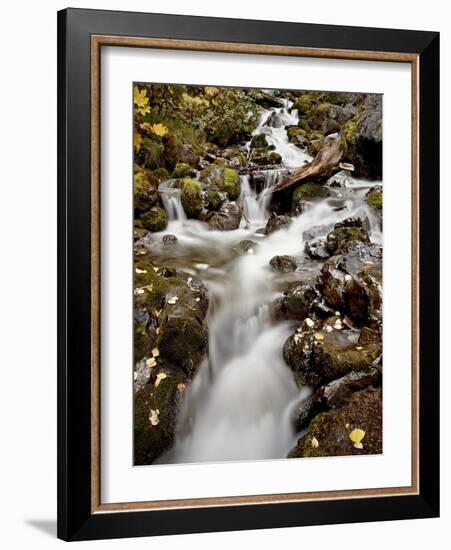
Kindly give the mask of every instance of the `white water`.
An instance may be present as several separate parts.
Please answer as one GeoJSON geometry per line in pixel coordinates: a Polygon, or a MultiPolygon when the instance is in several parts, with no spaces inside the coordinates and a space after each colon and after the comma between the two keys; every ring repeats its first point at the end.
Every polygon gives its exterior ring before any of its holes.
{"type": "MultiPolygon", "coordinates": [[[[171,186],[163,194],[163,202],[171,221],[166,232],[175,234],[179,239],[175,252],[188,271],[203,279],[209,290],[210,306],[208,315],[209,339],[209,352],[187,390],[179,416],[174,447],[158,461],[168,463],[284,458],[297,440],[290,418],[296,405],[310,393],[309,387],[300,391],[282,357],[283,344],[293,329],[293,325],[285,322],[275,324],[270,320],[269,307],[278,294],[275,282],[283,276],[273,273],[268,265],[272,256],[286,254],[296,257],[301,265],[293,280],[313,279],[319,269],[304,257],[303,231],[323,225],[325,236],[331,225],[347,217],[357,215],[369,218],[371,239],[377,243],[381,238],[381,232],[374,215],[363,200],[369,184],[361,181],[352,182],[349,188],[331,190],[335,197],[321,201],[294,219],[289,227],[264,237],[257,230],[266,224],[271,191],[281,176],[280,171],[271,170],[266,173],[265,186],[258,197],[250,185],[248,176],[242,176],[240,201],[247,219],[237,231],[210,231],[205,223],[187,219],[180,211],[180,198],[171,186]],[[231,250],[243,239],[251,239],[257,242],[252,254],[237,257],[231,250]],[[341,211],[336,209],[337,200],[343,201],[341,211]]],[[[298,166],[308,159],[305,153],[288,143],[285,128],[264,125],[270,115],[274,124],[295,124],[297,113],[288,114],[288,104],[285,108],[265,110],[256,133],[264,129],[269,141],[282,156],[284,168],[298,166]]]]}

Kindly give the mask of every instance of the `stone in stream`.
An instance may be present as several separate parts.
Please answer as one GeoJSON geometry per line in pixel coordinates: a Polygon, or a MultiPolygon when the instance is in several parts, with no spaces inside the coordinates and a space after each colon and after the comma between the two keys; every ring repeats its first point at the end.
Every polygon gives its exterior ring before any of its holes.
{"type": "Polygon", "coordinates": [[[354,393],[341,407],[316,415],[310,423],[307,434],[300,438],[295,448],[290,451],[287,458],[358,455],[367,454],[382,454],[382,389],[368,388],[354,393]],[[361,437],[357,444],[354,440],[354,430],[358,430],[361,437]]]}
{"type": "Polygon", "coordinates": [[[351,172],[345,170],[341,170],[335,174],[328,179],[325,185],[328,187],[335,187],[342,188],[346,187],[350,184],[351,180],[351,172]]]}
{"type": "Polygon", "coordinates": [[[287,255],[280,255],[278,256],[274,256],[269,262],[272,269],[281,273],[286,273],[291,272],[296,270],[297,266],[297,262],[295,258],[291,256],[287,255]]]}
{"type": "Polygon", "coordinates": [[[178,240],[176,236],[171,234],[168,234],[164,235],[162,240],[164,245],[167,246],[173,245],[177,243],[178,240]]]}
{"type": "Polygon", "coordinates": [[[296,283],[286,291],[282,297],[278,298],[273,306],[273,316],[279,320],[304,320],[309,314],[312,304],[318,297],[318,293],[312,285],[305,283],[296,283]]]}
{"type": "Polygon", "coordinates": [[[352,241],[358,241],[369,244],[370,242],[367,230],[363,226],[363,221],[359,218],[348,218],[346,220],[336,223],[333,231],[328,234],[326,240],[326,248],[330,255],[332,255],[344,250],[344,247],[348,245],[352,241]]]}
{"type": "Polygon", "coordinates": [[[238,253],[242,255],[250,255],[254,254],[259,244],[254,241],[247,239],[245,239],[240,241],[236,249],[237,249],[238,253]]]}
{"type": "Polygon", "coordinates": [[[267,223],[265,230],[266,236],[274,232],[283,228],[287,228],[292,222],[292,218],[288,216],[283,215],[279,215],[272,213],[267,223]]]}
{"type": "Polygon", "coordinates": [[[241,207],[235,202],[225,202],[220,208],[218,212],[214,213],[212,217],[208,221],[208,225],[210,229],[217,230],[226,231],[238,229],[242,215],[241,207]]]}

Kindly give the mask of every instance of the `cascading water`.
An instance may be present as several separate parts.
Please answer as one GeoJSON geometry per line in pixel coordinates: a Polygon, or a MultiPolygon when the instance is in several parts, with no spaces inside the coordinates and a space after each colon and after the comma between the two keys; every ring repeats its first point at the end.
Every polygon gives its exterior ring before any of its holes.
{"type": "Polygon", "coordinates": [[[249,176],[242,174],[240,202],[246,216],[239,230],[225,232],[208,230],[207,225],[195,220],[186,220],[179,196],[170,181],[163,188],[163,202],[170,220],[167,232],[175,234],[178,240],[177,254],[189,264],[189,257],[206,259],[201,263],[190,264],[191,271],[202,279],[209,289],[210,305],[208,316],[209,352],[187,389],[179,416],[174,447],[159,459],[158,463],[169,463],[284,458],[297,440],[291,419],[293,408],[312,391],[306,387],[300,391],[282,357],[282,346],[293,329],[289,322],[272,323],[269,306],[279,294],[277,284],[281,276],[272,272],[268,262],[277,254],[295,256],[301,266],[298,275],[311,280],[318,274],[318,267],[304,257],[303,233],[315,227],[317,236],[325,236],[333,224],[349,216],[358,215],[368,219],[371,238],[375,243],[381,240],[381,234],[377,219],[364,201],[369,183],[353,180],[347,188],[331,188],[331,197],[314,204],[306,211],[294,218],[290,226],[262,238],[261,229],[269,218],[268,208],[273,188],[287,170],[301,165],[311,157],[288,141],[285,126],[297,123],[297,112],[289,112],[290,104],[287,100],[283,107],[265,110],[254,134],[265,133],[268,142],[282,157],[282,169],[266,170],[263,187],[259,194],[251,187],[249,176]],[[237,257],[232,251],[242,239],[250,239],[256,243],[246,254],[237,257]]]}
{"type": "Polygon", "coordinates": [[[175,187],[176,179],[171,180],[167,180],[161,183],[159,187],[160,195],[169,220],[172,221],[183,221],[187,218],[181,202],[181,193],[179,189],[175,187]]]}

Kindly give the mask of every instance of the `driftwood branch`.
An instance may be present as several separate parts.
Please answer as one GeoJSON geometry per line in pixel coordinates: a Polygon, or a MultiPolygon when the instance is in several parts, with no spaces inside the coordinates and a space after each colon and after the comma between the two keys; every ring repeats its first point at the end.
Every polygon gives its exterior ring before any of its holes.
{"type": "Polygon", "coordinates": [[[297,169],[285,178],[275,187],[274,192],[279,192],[293,185],[316,177],[327,176],[333,169],[337,168],[345,152],[346,148],[345,140],[340,135],[337,138],[328,140],[320,150],[312,161],[297,169]]]}

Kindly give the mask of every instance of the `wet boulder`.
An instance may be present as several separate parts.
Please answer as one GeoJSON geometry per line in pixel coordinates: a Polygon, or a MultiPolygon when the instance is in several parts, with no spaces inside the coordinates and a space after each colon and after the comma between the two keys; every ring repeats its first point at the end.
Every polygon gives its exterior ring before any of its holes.
{"type": "Polygon", "coordinates": [[[330,255],[326,247],[325,239],[313,239],[305,242],[304,248],[305,252],[309,258],[317,260],[324,260],[330,257],[330,255]]]}
{"type": "Polygon", "coordinates": [[[177,417],[188,380],[188,376],[183,371],[169,363],[152,368],[152,377],[135,393],[134,406],[134,465],[141,465],[151,464],[166,451],[170,449],[174,441],[177,417]]]}
{"type": "Polygon", "coordinates": [[[363,221],[359,218],[349,218],[334,225],[334,230],[329,233],[326,238],[326,248],[330,255],[336,254],[344,250],[347,245],[352,241],[358,241],[369,244],[370,241],[367,230],[363,227],[363,221]]]}
{"type": "Polygon", "coordinates": [[[276,318],[288,320],[297,320],[302,321],[308,316],[313,302],[319,296],[316,290],[312,285],[305,283],[296,283],[287,290],[282,297],[280,297],[275,305],[274,313],[276,318]]]}
{"type": "Polygon", "coordinates": [[[175,235],[170,234],[166,234],[165,236],[164,234],[162,241],[165,246],[171,246],[177,243],[178,239],[175,235]]]}
{"type": "Polygon", "coordinates": [[[366,323],[370,325],[375,326],[382,322],[382,272],[380,268],[374,267],[368,267],[346,282],[343,295],[344,305],[346,313],[356,324],[361,325],[366,323]]]}
{"type": "Polygon", "coordinates": [[[181,201],[184,209],[188,217],[197,218],[203,207],[203,197],[201,187],[198,181],[188,178],[184,178],[180,184],[181,196],[181,201]]]}
{"type": "Polygon", "coordinates": [[[156,363],[163,359],[181,368],[190,375],[194,372],[206,351],[207,341],[207,329],[205,317],[208,306],[208,295],[205,286],[197,279],[178,272],[173,268],[159,267],[144,261],[138,261],[135,265],[135,286],[134,295],[135,309],[135,341],[138,342],[140,352],[137,356],[137,360],[155,358],[156,363]],[[136,317],[138,311],[140,318],[136,317]]]}
{"type": "Polygon", "coordinates": [[[265,234],[268,235],[278,230],[288,228],[292,222],[292,218],[288,216],[283,215],[279,215],[272,213],[267,223],[265,230],[265,234]]]}
{"type": "Polygon", "coordinates": [[[311,385],[316,388],[326,383],[343,376],[351,371],[357,371],[369,368],[382,353],[381,345],[376,343],[364,345],[358,341],[358,332],[347,327],[339,316],[328,319],[320,329],[302,327],[288,338],[283,349],[283,355],[286,362],[293,371],[297,382],[302,385],[311,385]]]}
{"type": "Polygon", "coordinates": [[[164,209],[158,206],[154,206],[145,212],[141,214],[140,219],[143,228],[151,232],[158,232],[164,230],[167,226],[168,220],[166,212],[164,209]]]}
{"type": "Polygon", "coordinates": [[[241,207],[235,202],[226,202],[220,207],[219,211],[214,213],[212,217],[208,221],[209,229],[216,230],[226,231],[238,229],[242,215],[241,207]]]}
{"type": "Polygon", "coordinates": [[[328,187],[332,187],[345,188],[350,184],[351,180],[351,172],[347,170],[341,170],[330,177],[327,181],[325,185],[328,187]]]}
{"type": "Polygon", "coordinates": [[[291,256],[287,255],[278,255],[280,256],[275,256],[271,259],[269,263],[272,269],[280,273],[288,273],[296,270],[297,266],[297,262],[295,258],[291,256]]]}
{"type": "Polygon", "coordinates": [[[348,400],[340,407],[316,415],[310,423],[307,433],[299,439],[297,445],[289,454],[289,458],[378,454],[382,453],[382,389],[367,388],[352,394],[348,400]]]}
{"type": "Polygon", "coordinates": [[[242,255],[253,255],[258,247],[259,245],[258,243],[249,239],[245,239],[240,241],[236,249],[239,254],[242,255]]]}

